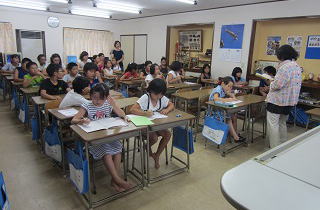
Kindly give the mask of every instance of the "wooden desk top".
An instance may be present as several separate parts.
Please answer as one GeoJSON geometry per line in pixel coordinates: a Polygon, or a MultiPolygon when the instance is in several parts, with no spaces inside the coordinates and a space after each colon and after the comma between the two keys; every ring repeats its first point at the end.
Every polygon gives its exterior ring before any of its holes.
{"type": "Polygon", "coordinates": [[[139,131],[146,128],[147,127],[136,127],[133,123],[129,123],[129,125],[124,127],[119,127],[108,129],[101,130],[89,133],[86,132],[81,128],[77,125],[71,125],[70,128],[79,136],[85,141],[87,142],[91,142],[97,140],[107,138],[114,137],[118,135],[132,132],[137,131],[139,131]]]}
{"type": "Polygon", "coordinates": [[[190,100],[195,99],[206,96],[207,95],[209,96],[212,90],[213,89],[205,89],[201,90],[198,90],[182,92],[172,94],[173,97],[177,97],[185,100],[190,100]]]}
{"type": "Polygon", "coordinates": [[[19,89],[25,94],[38,94],[39,92],[39,87],[38,86],[36,87],[23,88],[19,89]]]}
{"type": "Polygon", "coordinates": [[[22,86],[23,84],[23,82],[19,82],[11,81],[11,84],[14,86],[22,86]]]}
{"type": "Polygon", "coordinates": [[[255,95],[251,94],[247,94],[249,95],[243,95],[235,98],[242,101],[243,102],[239,103],[232,107],[223,106],[218,104],[214,104],[216,103],[213,101],[205,102],[209,105],[222,108],[223,109],[228,110],[247,106],[251,104],[255,104],[260,103],[265,101],[266,97],[264,96],[255,95]]]}
{"type": "Polygon", "coordinates": [[[177,89],[190,88],[194,88],[199,87],[200,89],[201,85],[197,83],[187,84],[189,83],[177,83],[175,84],[168,84],[168,89],[177,89]]]}
{"type": "Polygon", "coordinates": [[[119,75],[123,75],[121,74],[125,73],[119,70],[118,71],[114,70],[116,71],[113,71],[113,73],[119,75]]]}
{"type": "Polygon", "coordinates": [[[141,85],[142,82],[146,80],[142,79],[137,79],[135,80],[126,80],[120,81],[120,84],[124,84],[129,86],[132,85],[141,85]]]}
{"type": "Polygon", "coordinates": [[[14,76],[12,75],[5,75],[6,80],[11,81],[15,80],[14,79],[14,76]]]}
{"type": "Polygon", "coordinates": [[[212,80],[204,81],[204,83],[209,84],[214,84],[218,85],[218,80],[210,79],[212,80]]]}
{"type": "Polygon", "coordinates": [[[232,89],[236,89],[251,90],[256,88],[259,86],[248,86],[250,85],[242,86],[243,85],[237,86],[236,85],[232,87],[234,88],[232,89]]]}
{"type": "Polygon", "coordinates": [[[166,124],[172,123],[180,121],[189,120],[191,120],[195,118],[196,117],[192,115],[185,112],[181,111],[177,109],[176,109],[169,113],[167,118],[157,119],[153,120],[154,124],[149,126],[151,127],[166,124]],[[177,115],[180,115],[180,117],[177,117],[177,115]]]}
{"type": "Polygon", "coordinates": [[[307,114],[312,115],[319,117],[320,117],[320,108],[316,108],[306,111],[307,114]]]}
{"type": "Polygon", "coordinates": [[[0,74],[3,76],[13,76],[14,72],[15,71],[11,72],[1,72],[0,74]]]}

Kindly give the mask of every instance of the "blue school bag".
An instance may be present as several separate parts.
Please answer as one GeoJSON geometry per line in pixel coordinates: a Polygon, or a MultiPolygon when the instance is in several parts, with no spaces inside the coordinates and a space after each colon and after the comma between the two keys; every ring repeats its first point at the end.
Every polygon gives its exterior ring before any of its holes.
{"type": "Polygon", "coordinates": [[[203,136],[213,142],[219,145],[224,144],[225,144],[228,136],[229,130],[229,126],[225,123],[216,119],[216,117],[212,116],[206,116],[204,121],[204,125],[202,133],[203,136]]]}
{"type": "Polygon", "coordinates": [[[184,126],[180,126],[173,128],[173,146],[187,153],[187,143],[186,139],[188,134],[189,140],[189,154],[192,154],[194,151],[193,138],[193,134],[192,129],[188,129],[188,131],[186,130],[184,126]]]}
{"type": "Polygon", "coordinates": [[[67,149],[67,158],[69,165],[70,177],[69,177],[71,181],[76,188],[77,191],[82,194],[88,192],[89,188],[89,184],[88,173],[89,171],[88,166],[88,162],[85,157],[83,153],[83,147],[81,142],[77,140],[76,144],[76,148],[74,149],[67,149]]]}
{"type": "Polygon", "coordinates": [[[18,94],[15,88],[14,90],[13,88],[12,93],[11,106],[11,110],[17,110],[19,109],[19,105],[18,94]]]}
{"type": "Polygon", "coordinates": [[[26,98],[24,96],[23,99],[22,103],[19,108],[20,108],[19,114],[19,118],[22,123],[24,123],[28,122],[28,109],[29,109],[26,98]]]}
{"type": "Polygon", "coordinates": [[[45,129],[44,134],[45,150],[45,154],[50,157],[59,162],[63,161],[62,160],[62,147],[60,138],[58,132],[58,128],[57,123],[56,121],[52,121],[52,124],[45,129]]]}
{"type": "Polygon", "coordinates": [[[121,92],[124,97],[127,98],[129,97],[128,94],[126,86],[122,85],[121,86],[121,92]]]}
{"type": "Polygon", "coordinates": [[[10,208],[7,194],[4,180],[3,175],[2,171],[1,173],[0,171],[0,209],[3,210],[9,210],[10,208]]]}
{"type": "Polygon", "coordinates": [[[39,140],[40,138],[40,128],[39,121],[38,110],[38,106],[35,105],[34,108],[34,113],[35,111],[34,115],[31,120],[31,124],[32,136],[32,140],[39,140]]]}

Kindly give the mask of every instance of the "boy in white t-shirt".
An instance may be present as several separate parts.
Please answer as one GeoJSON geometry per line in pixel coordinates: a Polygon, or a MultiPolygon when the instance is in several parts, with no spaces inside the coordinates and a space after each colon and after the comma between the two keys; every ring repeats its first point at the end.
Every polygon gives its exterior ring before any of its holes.
{"type": "MultiPolygon", "coordinates": [[[[147,94],[144,94],[131,109],[131,113],[134,114],[149,117],[153,115],[153,112],[159,112],[162,114],[166,115],[170,112],[174,110],[174,105],[165,95],[167,89],[166,84],[162,79],[157,78],[152,80],[149,85],[147,89],[147,94]]],[[[160,165],[159,160],[161,154],[168,143],[170,141],[171,135],[170,131],[168,130],[163,130],[149,133],[149,138],[150,144],[149,152],[150,150],[150,156],[154,159],[155,163],[155,168],[159,169],[160,165]],[[162,137],[156,152],[154,154],[152,151],[151,146],[155,144],[160,136],[162,137]]]]}
{"type": "Polygon", "coordinates": [[[74,79],[72,83],[73,89],[74,90],[69,91],[65,97],[63,99],[59,106],[59,108],[63,108],[73,106],[81,106],[81,104],[86,103],[89,101],[82,96],[90,92],[90,83],[89,79],[85,77],[79,76],[74,79]]]}
{"type": "Polygon", "coordinates": [[[148,88],[149,83],[156,78],[164,79],[165,78],[161,75],[159,66],[156,64],[152,64],[150,68],[150,74],[147,75],[145,79],[145,81],[147,85],[148,88]]]}
{"type": "Polygon", "coordinates": [[[75,78],[82,75],[79,74],[78,65],[75,63],[72,62],[68,64],[66,68],[67,68],[68,72],[68,74],[64,75],[63,79],[67,84],[68,82],[69,87],[72,87],[72,83],[75,78]]]}

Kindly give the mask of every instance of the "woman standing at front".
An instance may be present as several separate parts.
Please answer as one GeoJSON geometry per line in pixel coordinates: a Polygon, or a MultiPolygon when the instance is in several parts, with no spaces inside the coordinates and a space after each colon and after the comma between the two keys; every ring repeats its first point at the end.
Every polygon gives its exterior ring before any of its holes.
{"type": "Polygon", "coordinates": [[[271,148],[275,147],[287,140],[287,128],[286,123],[289,114],[293,107],[297,105],[302,82],[301,73],[301,68],[296,62],[298,55],[295,49],[288,45],[282,45],[277,51],[277,57],[280,61],[276,75],[273,82],[271,82],[270,86],[270,90],[267,96],[267,135],[269,142],[271,148]]]}
{"type": "Polygon", "coordinates": [[[122,71],[124,70],[123,65],[124,56],[124,52],[121,49],[121,45],[120,41],[115,41],[114,45],[115,49],[111,51],[111,57],[116,59],[117,63],[121,67],[122,71]]]}

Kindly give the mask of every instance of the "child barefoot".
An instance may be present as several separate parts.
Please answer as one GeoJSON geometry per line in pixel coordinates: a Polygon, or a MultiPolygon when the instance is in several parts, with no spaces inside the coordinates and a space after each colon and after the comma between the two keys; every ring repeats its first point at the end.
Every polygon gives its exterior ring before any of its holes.
{"type": "MultiPolygon", "coordinates": [[[[92,101],[82,104],[82,105],[79,111],[72,120],[72,123],[79,124],[86,124],[94,120],[98,120],[104,118],[110,118],[111,113],[112,111],[119,116],[127,120],[125,113],[119,107],[111,97],[109,94],[109,89],[105,83],[101,83],[94,85],[90,92],[90,96],[92,101]],[[86,116],[88,118],[82,118],[86,116]]],[[[92,155],[94,159],[103,159],[103,162],[106,168],[109,172],[112,178],[111,181],[111,185],[116,191],[120,192],[131,188],[133,186],[128,182],[126,181],[119,175],[120,171],[122,145],[119,140],[112,141],[114,142],[90,146],[89,151],[92,155]]]]}
{"type": "MultiPolygon", "coordinates": [[[[149,85],[147,89],[147,94],[144,94],[131,109],[131,113],[135,114],[149,117],[153,115],[153,112],[159,112],[165,115],[172,111],[174,108],[174,106],[165,95],[167,89],[165,81],[159,78],[155,78],[157,79],[152,80],[149,85]]],[[[153,132],[149,134],[150,148],[149,146],[150,156],[155,160],[155,168],[159,169],[160,165],[159,160],[161,154],[166,146],[170,140],[171,134],[169,130],[160,130],[162,131],[153,132]],[[153,154],[151,147],[153,145],[158,141],[158,137],[162,137],[159,145],[157,151],[153,154]]]]}

